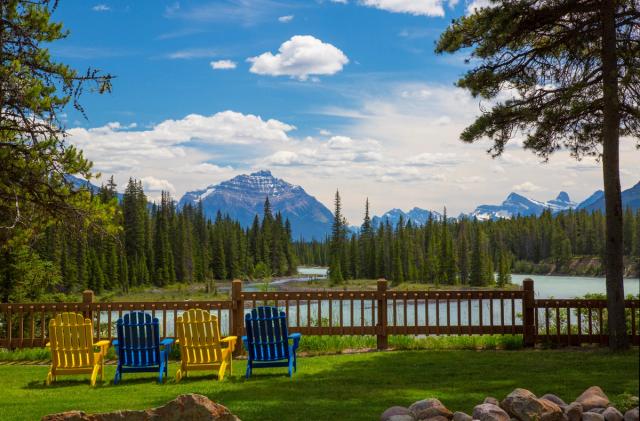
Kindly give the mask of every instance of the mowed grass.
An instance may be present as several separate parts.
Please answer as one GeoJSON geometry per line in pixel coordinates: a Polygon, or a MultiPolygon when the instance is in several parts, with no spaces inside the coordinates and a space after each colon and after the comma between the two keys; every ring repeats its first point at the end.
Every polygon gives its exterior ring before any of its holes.
{"type": "Polygon", "coordinates": [[[75,409],[91,412],[102,412],[120,409],[140,409],[159,406],[183,393],[199,393],[227,406],[243,420],[375,420],[385,408],[395,405],[409,405],[414,401],[428,397],[438,397],[449,409],[469,412],[487,396],[502,398],[516,387],[524,387],[540,395],[551,391],[569,402],[590,385],[600,385],[614,402],[625,400],[624,394],[638,395],[639,352],[635,350],[614,355],[603,350],[547,350],[493,351],[456,350],[438,351],[394,351],[299,358],[298,371],[292,379],[286,377],[284,369],[258,369],[248,381],[243,376],[246,365],[244,360],[234,361],[233,375],[218,383],[212,375],[195,374],[177,384],[172,380],[178,365],[172,362],[169,369],[170,379],[165,385],[156,384],[152,375],[126,375],[120,385],[111,384],[115,366],[107,366],[105,382],[91,389],[86,376],[67,377],[48,388],[42,384],[47,372],[47,366],[25,365],[0,365],[0,404],[2,420],[35,420],[46,414],[75,409]]]}

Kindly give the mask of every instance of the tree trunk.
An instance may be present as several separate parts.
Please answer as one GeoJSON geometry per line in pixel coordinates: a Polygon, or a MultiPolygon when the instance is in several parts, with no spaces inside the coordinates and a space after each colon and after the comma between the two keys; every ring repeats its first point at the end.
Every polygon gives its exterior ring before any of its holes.
{"type": "Polygon", "coordinates": [[[624,303],[623,266],[623,222],[619,168],[619,125],[620,121],[618,91],[618,77],[616,43],[615,10],[615,0],[602,0],[601,16],[602,28],[602,48],[601,53],[603,76],[603,171],[606,212],[606,249],[605,258],[609,341],[609,345],[612,350],[619,350],[628,348],[629,344],[626,327],[624,303]]]}

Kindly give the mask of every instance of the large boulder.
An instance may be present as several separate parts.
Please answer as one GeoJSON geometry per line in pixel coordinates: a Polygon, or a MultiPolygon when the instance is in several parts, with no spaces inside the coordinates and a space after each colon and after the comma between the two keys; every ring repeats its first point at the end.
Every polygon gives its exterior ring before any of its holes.
{"type": "Polygon", "coordinates": [[[639,409],[640,408],[636,407],[635,408],[628,410],[624,415],[624,421],[640,421],[639,418],[639,409]]]}
{"type": "Polygon", "coordinates": [[[442,404],[438,399],[433,398],[429,398],[420,401],[414,402],[409,408],[410,411],[417,420],[424,420],[440,416],[450,419],[453,417],[453,413],[442,404]]]}
{"type": "Polygon", "coordinates": [[[494,405],[499,406],[499,402],[496,398],[488,396],[487,398],[486,396],[483,402],[484,403],[489,403],[494,405]]]}
{"type": "Polygon", "coordinates": [[[568,421],[581,421],[583,412],[583,408],[581,404],[577,402],[572,402],[572,403],[566,406],[564,410],[566,415],[568,419],[568,421]]]}
{"type": "Polygon", "coordinates": [[[578,402],[583,406],[583,410],[587,412],[594,408],[605,408],[609,406],[610,402],[608,398],[601,388],[597,386],[592,386],[583,392],[575,401],[578,402]]]}
{"type": "Polygon", "coordinates": [[[501,406],[509,415],[521,421],[564,421],[566,418],[562,410],[558,405],[547,399],[539,399],[531,392],[525,389],[518,388],[512,392],[502,401],[501,406]]]}
{"type": "Polygon", "coordinates": [[[487,421],[510,421],[510,417],[503,409],[496,405],[489,403],[484,403],[473,408],[472,420],[487,421]]]}
{"type": "Polygon", "coordinates": [[[414,419],[409,409],[404,407],[398,406],[393,406],[384,411],[380,417],[380,421],[390,421],[392,417],[407,416],[413,420],[414,419]]]}
{"type": "Polygon", "coordinates": [[[165,405],[157,408],[135,411],[125,410],[99,414],[89,414],[79,411],[72,411],[44,416],[41,421],[119,421],[123,420],[132,421],[194,421],[198,420],[209,421],[241,421],[237,417],[230,412],[226,407],[213,402],[203,395],[195,394],[188,394],[179,396],[165,405]]]}

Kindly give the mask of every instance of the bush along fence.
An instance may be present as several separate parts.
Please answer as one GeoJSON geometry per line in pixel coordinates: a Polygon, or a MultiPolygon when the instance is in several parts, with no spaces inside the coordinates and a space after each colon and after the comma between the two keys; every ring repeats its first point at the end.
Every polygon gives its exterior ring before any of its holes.
{"type": "MultiPolygon", "coordinates": [[[[205,309],[217,315],[223,335],[243,335],[245,314],[253,307],[261,305],[274,305],[285,310],[289,317],[290,332],[297,332],[307,335],[376,335],[378,349],[387,349],[389,335],[478,335],[485,334],[522,335],[524,346],[533,346],[538,343],[548,343],[558,345],[607,344],[607,319],[606,300],[558,299],[535,299],[534,280],[526,279],[521,290],[482,290],[392,291],[387,289],[387,280],[378,280],[376,291],[344,291],[258,292],[242,290],[242,281],[233,281],[230,300],[206,301],[139,302],[96,302],[91,291],[84,291],[82,303],[0,303],[0,347],[9,349],[45,346],[48,341],[48,322],[56,313],[69,311],[82,313],[93,320],[96,340],[114,338],[116,320],[129,311],[146,311],[159,319],[162,337],[175,337],[175,321],[181,313],[192,308],[205,309]]],[[[626,300],[627,326],[633,344],[640,345],[640,300],[626,300]]]]}

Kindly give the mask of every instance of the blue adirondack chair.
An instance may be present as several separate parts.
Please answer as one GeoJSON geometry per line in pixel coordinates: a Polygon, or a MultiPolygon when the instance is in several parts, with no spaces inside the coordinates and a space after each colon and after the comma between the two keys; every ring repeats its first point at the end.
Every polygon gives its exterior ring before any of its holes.
{"type": "Polygon", "coordinates": [[[245,315],[245,326],[246,336],[241,337],[248,354],[246,377],[250,378],[253,368],[272,367],[288,367],[288,376],[292,377],[292,372],[296,371],[296,352],[301,337],[299,333],[288,335],[287,317],[285,311],[280,311],[275,307],[263,306],[252,309],[250,313],[245,315]]]}
{"type": "Polygon", "coordinates": [[[174,339],[168,338],[160,341],[159,328],[159,322],[157,318],[152,319],[150,315],[144,312],[130,312],[117,321],[117,339],[112,342],[117,351],[118,361],[114,381],[114,385],[120,382],[123,373],[140,372],[158,372],[158,382],[162,383],[163,377],[167,377],[167,361],[174,339]]]}

